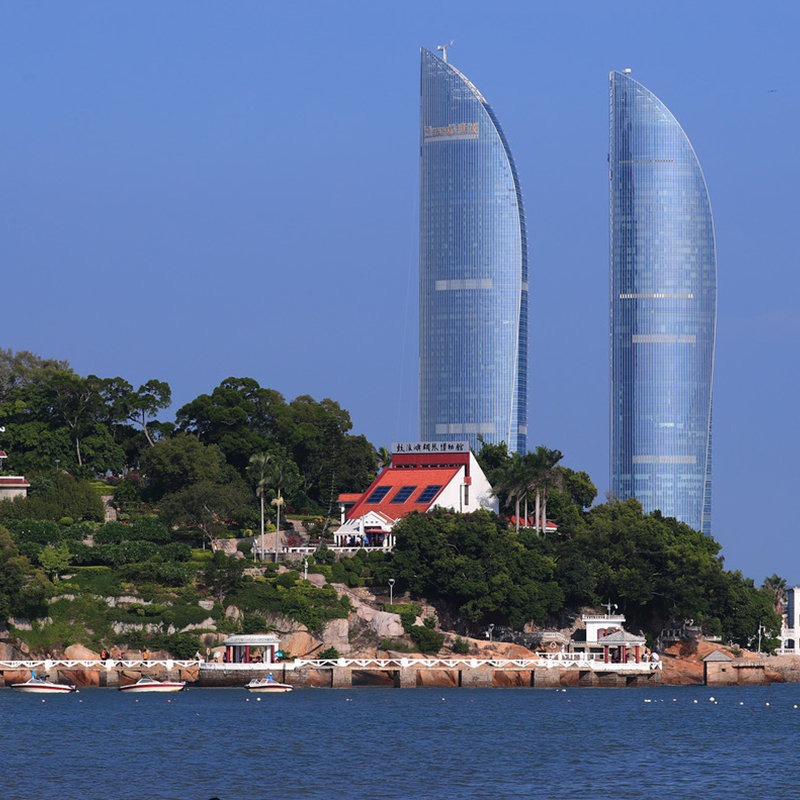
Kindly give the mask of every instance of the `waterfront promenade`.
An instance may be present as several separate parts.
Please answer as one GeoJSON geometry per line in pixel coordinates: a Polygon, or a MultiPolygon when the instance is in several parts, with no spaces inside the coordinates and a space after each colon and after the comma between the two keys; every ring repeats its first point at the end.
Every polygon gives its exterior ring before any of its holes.
{"type": "Polygon", "coordinates": [[[253,678],[260,678],[271,672],[278,679],[296,686],[346,688],[364,685],[386,685],[407,688],[422,686],[482,687],[501,686],[620,686],[661,684],[661,662],[608,663],[600,658],[581,653],[571,654],[556,653],[525,659],[474,658],[470,657],[438,658],[413,657],[304,659],[272,663],[228,663],[170,659],[120,660],[31,659],[0,662],[0,673],[4,686],[27,679],[32,670],[53,680],[87,686],[117,687],[136,680],[142,673],[183,680],[197,686],[240,686],[253,678]]]}

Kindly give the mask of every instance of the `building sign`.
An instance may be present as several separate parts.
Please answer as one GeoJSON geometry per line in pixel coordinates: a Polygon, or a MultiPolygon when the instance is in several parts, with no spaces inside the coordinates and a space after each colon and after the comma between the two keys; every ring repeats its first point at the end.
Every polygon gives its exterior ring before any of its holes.
{"type": "Polygon", "coordinates": [[[423,131],[424,141],[440,141],[470,139],[477,139],[479,135],[479,126],[477,122],[465,123],[452,124],[442,127],[424,126],[423,131]]]}
{"type": "Polygon", "coordinates": [[[392,454],[403,453],[469,453],[470,449],[469,442],[465,441],[457,442],[392,442],[392,454]]]}

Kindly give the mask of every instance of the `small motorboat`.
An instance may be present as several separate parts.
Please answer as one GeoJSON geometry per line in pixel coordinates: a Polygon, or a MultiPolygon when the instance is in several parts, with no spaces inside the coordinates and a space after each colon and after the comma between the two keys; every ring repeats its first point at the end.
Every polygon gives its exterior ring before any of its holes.
{"type": "Polygon", "coordinates": [[[46,678],[36,678],[33,672],[28,681],[21,683],[11,684],[11,688],[15,689],[22,692],[50,694],[65,694],[79,691],[75,685],[67,684],[58,684],[53,682],[46,678]]]}
{"type": "Polygon", "coordinates": [[[119,687],[119,691],[130,693],[159,692],[160,693],[182,691],[186,685],[186,681],[174,681],[166,680],[160,681],[150,677],[144,676],[135,683],[122,686],[119,687]]]}
{"type": "Polygon", "coordinates": [[[271,674],[266,679],[252,679],[244,688],[251,692],[266,693],[284,693],[294,691],[291,685],[275,681],[271,674]]]}

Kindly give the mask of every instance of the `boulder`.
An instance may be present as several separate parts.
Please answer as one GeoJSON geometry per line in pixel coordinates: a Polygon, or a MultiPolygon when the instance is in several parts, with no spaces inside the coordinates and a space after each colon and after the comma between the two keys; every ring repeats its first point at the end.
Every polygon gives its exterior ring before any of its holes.
{"type": "Polygon", "coordinates": [[[343,655],[348,655],[352,650],[349,639],[350,628],[348,619],[335,619],[327,622],[323,630],[323,640],[326,647],[334,647],[343,655]]]}
{"type": "Polygon", "coordinates": [[[470,639],[470,655],[480,659],[492,658],[501,659],[531,659],[537,657],[536,653],[520,645],[504,642],[492,642],[470,639]]]}
{"type": "Polygon", "coordinates": [[[7,642],[0,642],[0,661],[16,661],[21,660],[24,658],[22,651],[13,645],[7,642]]]}
{"type": "Polygon", "coordinates": [[[375,613],[369,623],[370,628],[378,637],[388,637],[401,636],[405,633],[398,614],[380,611],[375,613]]]}
{"type": "Polygon", "coordinates": [[[381,612],[369,605],[363,603],[359,603],[355,610],[356,615],[361,619],[368,623],[371,623],[377,613],[384,613],[386,612],[381,612]]]}
{"type": "Polygon", "coordinates": [[[67,647],[64,652],[64,658],[67,660],[77,660],[82,661],[99,660],[99,654],[80,644],[75,644],[67,647]]]}
{"type": "Polygon", "coordinates": [[[317,639],[306,631],[299,631],[288,634],[281,639],[280,649],[294,657],[302,658],[309,657],[313,657],[314,652],[319,650],[323,644],[317,639]]]}
{"type": "Polygon", "coordinates": [[[279,635],[300,632],[307,632],[308,628],[301,622],[278,613],[267,613],[265,616],[265,623],[266,629],[274,632],[279,635]]]}

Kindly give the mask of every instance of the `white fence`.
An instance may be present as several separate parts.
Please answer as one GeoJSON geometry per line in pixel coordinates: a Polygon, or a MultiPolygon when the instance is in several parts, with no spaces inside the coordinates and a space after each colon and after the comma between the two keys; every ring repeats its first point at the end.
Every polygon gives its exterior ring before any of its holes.
{"type": "Polygon", "coordinates": [[[599,672],[646,672],[662,669],[662,663],[654,661],[615,663],[606,663],[601,656],[581,653],[557,653],[530,659],[469,658],[366,658],[304,659],[274,663],[230,663],[190,660],[67,660],[61,659],[0,661],[0,670],[21,669],[37,669],[48,670],[55,667],[97,669],[164,667],[166,669],[199,667],[202,671],[242,671],[283,669],[290,671],[305,668],[329,669],[334,668],[345,668],[367,670],[404,669],[408,668],[431,669],[473,669],[488,668],[500,670],[563,669],[572,667],[599,672]]]}

